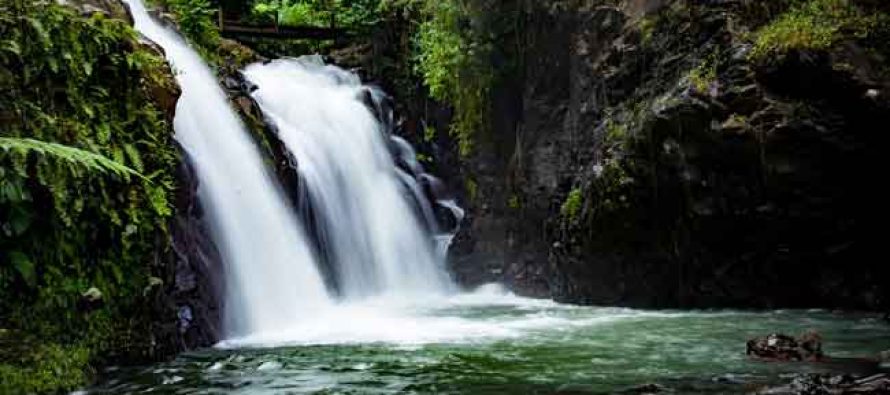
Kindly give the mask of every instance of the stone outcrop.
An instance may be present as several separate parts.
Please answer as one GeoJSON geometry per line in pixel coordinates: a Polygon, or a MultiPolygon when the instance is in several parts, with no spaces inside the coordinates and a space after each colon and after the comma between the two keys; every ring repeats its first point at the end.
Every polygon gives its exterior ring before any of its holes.
{"type": "Polygon", "coordinates": [[[174,350],[179,351],[209,346],[220,340],[224,270],[221,257],[210,233],[197,193],[199,182],[193,165],[183,150],[183,160],[178,171],[178,181],[180,186],[176,198],[177,214],[173,220],[171,233],[173,249],[173,262],[171,286],[167,289],[162,301],[166,306],[166,312],[176,314],[161,321],[164,333],[173,343],[174,350]]]}
{"type": "MultiPolygon", "coordinates": [[[[154,301],[152,306],[147,306],[153,321],[152,345],[156,348],[149,353],[163,358],[184,350],[210,346],[220,340],[221,307],[223,280],[222,260],[210,234],[197,194],[199,184],[194,168],[185,152],[177,146],[183,157],[176,172],[178,186],[175,198],[175,215],[170,224],[170,244],[173,250],[168,253],[159,251],[159,257],[167,256],[158,260],[163,267],[164,278],[156,278],[143,293],[154,301]]],[[[164,73],[142,79],[147,83],[143,88],[163,113],[168,124],[172,124],[181,91],[170,68],[166,67],[164,73]]],[[[132,26],[133,18],[126,4],[119,0],[66,0],[61,2],[77,9],[86,17],[99,12],[107,17],[123,20],[132,26]]],[[[228,63],[242,62],[252,54],[233,43],[226,43],[225,47],[232,53],[228,63]]],[[[137,45],[164,58],[164,51],[160,46],[141,36],[137,45]]]]}

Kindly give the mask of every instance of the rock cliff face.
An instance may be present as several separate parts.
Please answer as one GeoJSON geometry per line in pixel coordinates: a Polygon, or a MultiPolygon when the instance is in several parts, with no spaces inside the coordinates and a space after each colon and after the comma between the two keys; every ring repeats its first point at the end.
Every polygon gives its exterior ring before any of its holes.
{"type": "Polygon", "coordinates": [[[171,230],[174,264],[170,271],[173,278],[172,286],[163,297],[167,306],[167,316],[163,321],[169,323],[165,329],[167,347],[180,351],[209,346],[220,340],[223,281],[224,270],[221,258],[204,219],[204,213],[197,196],[197,191],[199,183],[194,168],[186,154],[183,152],[184,159],[178,170],[179,189],[176,198],[176,215],[171,224],[171,230]]]}
{"type": "MultiPolygon", "coordinates": [[[[171,147],[180,153],[181,160],[174,172],[176,177],[176,197],[172,200],[175,213],[169,224],[169,241],[162,245],[170,245],[170,250],[161,250],[157,252],[160,280],[152,289],[151,295],[153,303],[150,310],[152,324],[153,338],[151,354],[157,357],[171,356],[181,351],[212,345],[220,339],[221,305],[223,270],[221,258],[210,234],[197,194],[199,183],[194,169],[187,154],[174,141],[175,147],[171,147]]],[[[165,83],[149,86],[146,90],[149,96],[163,112],[167,125],[172,125],[180,92],[171,69],[167,69],[167,74],[159,77],[165,83]]],[[[87,17],[99,12],[110,18],[123,20],[132,26],[133,20],[128,7],[121,0],[77,0],[62,3],[78,10],[87,17]]],[[[162,48],[144,37],[140,37],[140,46],[163,58],[164,52],[162,48]]]]}
{"type": "MultiPolygon", "coordinates": [[[[877,308],[890,302],[876,263],[878,214],[883,193],[871,185],[867,174],[878,165],[878,149],[890,111],[886,92],[889,85],[881,23],[868,33],[839,39],[826,48],[794,48],[764,57],[754,56],[757,33],[789,11],[788,6],[739,1],[685,2],[631,1],[615,5],[577,4],[532,8],[526,15],[526,30],[518,40],[524,50],[521,71],[495,90],[491,136],[481,137],[476,154],[463,161],[465,173],[478,185],[464,229],[452,251],[452,265],[459,278],[468,285],[502,279],[519,292],[573,302],[641,306],[703,306],[790,307],[821,306],[877,308]]],[[[865,15],[885,15],[887,6],[867,1],[851,2],[865,15]]]]}

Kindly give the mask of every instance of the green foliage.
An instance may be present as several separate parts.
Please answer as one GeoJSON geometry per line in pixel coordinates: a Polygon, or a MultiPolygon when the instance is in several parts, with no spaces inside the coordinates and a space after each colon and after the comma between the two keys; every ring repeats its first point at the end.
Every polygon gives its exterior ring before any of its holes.
{"type": "Polygon", "coordinates": [[[601,162],[594,167],[595,179],[593,185],[591,197],[591,215],[595,216],[614,212],[619,209],[630,207],[627,200],[633,180],[628,171],[629,164],[628,152],[634,150],[635,141],[630,130],[636,130],[641,127],[642,119],[649,108],[661,99],[655,99],[650,102],[646,101],[628,105],[623,108],[613,108],[608,111],[603,122],[604,133],[603,144],[603,157],[601,162]]]}
{"type": "Polygon", "coordinates": [[[628,129],[626,124],[618,122],[611,118],[607,118],[605,121],[605,141],[607,145],[621,144],[628,138],[628,129]]]}
{"type": "Polygon", "coordinates": [[[21,393],[42,393],[57,392],[61,390],[69,391],[77,389],[88,379],[90,351],[82,346],[65,347],[52,343],[35,345],[33,351],[23,355],[15,364],[0,363],[0,393],[6,394],[21,393]]]}
{"type": "Polygon", "coordinates": [[[867,15],[847,0],[810,0],[793,7],[756,32],[756,39],[749,57],[756,61],[761,61],[775,55],[782,55],[791,50],[822,50],[830,48],[842,41],[849,39],[864,38],[877,23],[877,16],[867,15]]]}
{"type": "Polygon", "coordinates": [[[507,204],[509,208],[516,210],[521,208],[521,202],[519,196],[515,194],[512,194],[508,200],[507,204]]]}
{"type": "MultiPolygon", "coordinates": [[[[0,137],[0,148],[7,154],[14,154],[27,155],[31,153],[51,157],[66,162],[75,167],[71,169],[75,172],[77,167],[92,171],[114,174],[128,180],[130,176],[136,176],[143,177],[138,172],[118,162],[111,160],[104,156],[80,149],[59,144],[24,138],[16,138],[0,137]]],[[[130,145],[125,145],[131,158],[141,167],[138,154],[130,145]]]]}
{"type": "Polygon", "coordinates": [[[707,60],[703,61],[699,66],[690,71],[688,78],[690,86],[694,91],[700,94],[707,94],[711,90],[713,85],[717,82],[717,65],[716,58],[712,56],[707,60]]]}
{"type": "Polygon", "coordinates": [[[465,182],[465,187],[469,201],[475,201],[478,197],[478,185],[476,181],[471,178],[467,178],[465,182]]]}
{"type": "Polygon", "coordinates": [[[377,24],[381,19],[381,0],[256,0],[252,6],[252,18],[259,20],[273,20],[284,26],[313,26],[326,27],[333,26],[345,28],[356,31],[364,30],[377,24]]]}
{"type": "Polygon", "coordinates": [[[491,43],[482,37],[482,32],[468,28],[467,20],[473,18],[478,12],[467,1],[457,0],[434,1],[430,0],[423,4],[423,13],[425,20],[420,25],[416,38],[416,70],[421,75],[433,98],[451,104],[456,112],[451,127],[451,132],[458,140],[460,154],[465,157],[472,152],[474,134],[485,128],[485,119],[488,114],[489,95],[494,78],[494,73],[489,57],[491,50],[491,43]]]}
{"type": "Polygon", "coordinates": [[[640,19],[637,26],[640,32],[640,37],[642,44],[646,45],[650,42],[654,34],[656,28],[658,24],[658,17],[655,15],[647,15],[640,19]]]}
{"type": "Polygon", "coordinates": [[[196,47],[205,59],[214,61],[216,51],[220,43],[221,38],[216,22],[218,15],[218,11],[209,0],[156,0],[159,4],[175,16],[181,33],[196,47]]]}
{"type": "Polygon", "coordinates": [[[416,154],[416,158],[420,163],[427,164],[432,164],[434,159],[430,156],[422,153],[418,153],[416,154]]]}
{"type": "Polygon", "coordinates": [[[431,126],[427,125],[424,128],[423,142],[433,142],[435,139],[437,132],[435,128],[431,126]]]}
{"type": "Polygon", "coordinates": [[[89,363],[114,351],[117,355],[146,352],[149,348],[147,302],[141,294],[149,278],[164,273],[158,261],[168,248],[167,224],[172,211],[170,201],[178,159],[171,128],[151,93],[169,89],[173,78],[163,60],[139,44],[137,35],[124,21],[110,20],[101,14],[85,17],[52,1],[22,0],[0,3],[0,208],[0,325],[15,334],[11,341],[0,340],[0,382],[43,393],[80,386],[90,374],[89,363]],[[105,305],[90,313],[77,308],[81,293],[93,286],[103,291],[105,305]],[[24,342],[25,333],[33,346],[16,353],[4,353],[4,347],[24,342]],[[142,338],[135,338],[131,333],[143,333],[142,338]]]}
{"type": "Polygon", "coordinates": [[[560,210],[561,214],[571,222],[574,222],[581,210],[583,203],[583,194],[581,188],[576,188],[571,190],[562,205],[560,210]]]}
{"type": "Polygon", "coordinates": [[[429,90],[430,96],[453,107],[454,115],[449,132],[456,138],[461,155],[466,156],[472,152],[474,136],[485,129],[489,106],[489,96],[495,75],[490,59],[494,40],[489,26],[482,18],[489,17],[483,0],[258,0],[252,3],[252,19],[265,21],[274,20],[283,25],[335,26],[361,32],[369,30],[384,19],[403,20],[410,26],[405,29],[413,32],[413,73],[417,74],[429,90]]]}
{"type": "Polygon", "coordinates": [[[289,4],[286,1],[277,12],[277,22],[283,25],[300,26],[308,25],[321,26],[327,26],[331,25],[332,15],[330,11],[316,8],[314,4],[302,2],[296,2],[289,4]]]}

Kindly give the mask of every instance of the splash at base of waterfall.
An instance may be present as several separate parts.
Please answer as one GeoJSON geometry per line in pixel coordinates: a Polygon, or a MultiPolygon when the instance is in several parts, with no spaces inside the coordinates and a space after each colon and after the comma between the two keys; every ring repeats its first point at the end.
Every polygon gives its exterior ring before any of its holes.
{"type": "Polygon", "coordinates": [[[513,321],[489,321],[460,316],[459,311],[476,307],[495,308],[499,307],[523,310],[551,309],[572,310],[578,307],[567,305],[561,305],[551,301],[518,297],[496,284],[489,284],[469,293],[455,294],[450,296],[431,294],[407,298],[402,295],[378,296],[355,302],[344,303],[319,311],[313,316],[293,326],[281,331],[258,333],[243,337],[226,340],[218,344],[218,348],[226,349],[246,347],[261,348],[302,345],[386,343],[408,346],[435,343],[447,343],[502,338],[512,338],[520,336],[527,330],[551,327],[583,325],[589,322],[555,318],[546,315],[525,317],[519,317],[513,321]]]}

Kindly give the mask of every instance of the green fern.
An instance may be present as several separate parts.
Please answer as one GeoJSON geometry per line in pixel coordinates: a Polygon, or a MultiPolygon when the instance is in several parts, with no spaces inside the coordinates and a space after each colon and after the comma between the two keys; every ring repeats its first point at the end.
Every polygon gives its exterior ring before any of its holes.
{"type": "Polygon", "coordinates": [[[5,152],[11,151],[26,154],[33,152],[40,155],[53,157],[84,168],[89,170],[113,174],[128,180],[130,176],[136,176],[142,179],[146,178],[136,171],[116,161],[110,159],[102,155],[77,148],[60,144],[25,138],[18,138],[0,137],[0,148],[5,152]]]}

